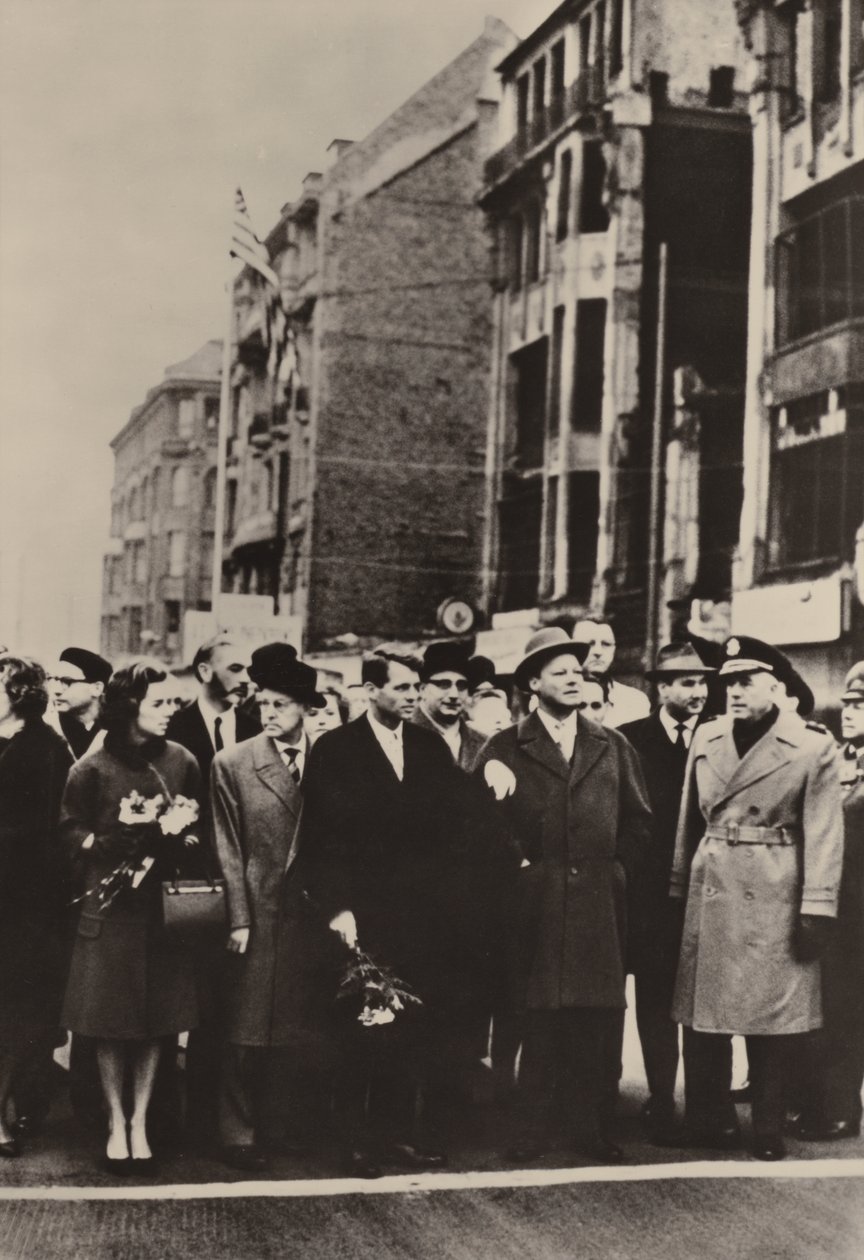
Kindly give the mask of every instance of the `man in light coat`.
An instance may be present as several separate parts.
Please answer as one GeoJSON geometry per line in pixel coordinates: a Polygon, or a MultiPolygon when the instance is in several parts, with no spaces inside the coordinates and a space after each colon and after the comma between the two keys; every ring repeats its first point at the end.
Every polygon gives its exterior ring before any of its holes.
{"type": "Polygon", "coordinates": [[[584,649],[559,628],[549,627],[534,634],[514,676],[517,687],[537,697],[537,709],[517,725],[493,736],[482,751],[477,770],[499,799],[499,825],[512,850],[515,866],[510,938],[501,944],[508,950],[513,1004],[525,1013],[519,1096],[519,1138],[509,1157],[520,1164],[537,1158],[554,1143],[552,1109],[566,1126],[565,1140],[579,1155],[600,1163],[620,1162],[624,1153],[610,1138],[611,1103],[616,1093],[621,1019],[625,1003],[626,880],[638,867],[647,844],[650,813],[637,753],[623,737],[578,714],[584,649]]]}
{"type": "Polygon", "coordinates": [[[294,875],[295,837],[302,799],[302,783],[310,746],[303,724],[307,711],[324,703],[316,688],[316,670],[298,660],[293,647],[277,643],[258,648],[248,670],[257,687],[263,733],[215,755],[211,776],[215,848],[226,885],[230,933],[227,945],[231,961],[225,979],[225,1054],[217,1109],[224,1162],[245,1172],[265,1169],[268,1153],[289,1150],[303,1134],[290,1131],[303,1092],[308,1100],[310,1067],[325,1049],[326,1008],[332,1005],[332,983],[328,988],[322,971],[331,936],[305,900],[294,875]]]}
{"type": "Polygon", "coordinates": [[[687,1128],[682,1140],[689,1145],[730,1148],[740,1142],[730,1091],[729,1034],[744,1035],[749,1059],[755,1156],[772,1161],[785,1157],[783,1137],[791,1063],[805,1033],[822,1025],[819,959],[837,910],[843,848],[843,820],[836,751],[831,736],[778,707],[785,658],[769,645],[740,635],[727,641],[720,674],[727,684],[728,714],[696,730],[689,758],[671,878],[671,896],[686,899],[685,921],[672,1015],[684,1028],[687,1128]]]}

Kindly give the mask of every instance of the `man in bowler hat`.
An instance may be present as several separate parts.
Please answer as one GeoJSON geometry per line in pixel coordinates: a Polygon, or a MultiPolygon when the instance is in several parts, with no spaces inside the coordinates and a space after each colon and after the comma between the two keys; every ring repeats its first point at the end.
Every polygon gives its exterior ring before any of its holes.
{"type": "Polygon", "coordinates": [[[253,651],[248,674],[256,686],[262,732],[215,755],[211,775],[212,810],[215,847],[227,891],[230,964],[225,975],[225,1053],[218,1104],[219,1129],[225,1163],[249,1172],[265,1169],[268,1156],[305,1136],[296,1131],[296,1117],[313,1061],[320,1061],[324,1032],[323,1005],[331,998],[319,967],[327,932],[304,901],[294,870],[295,838],[310,744],[303,725],[307,713],[324,702],[316,687],[316,670],[300,661],[291,646],[276,642],[253,651]]]}
{"type": "Polygon", "coordinates": [[[484,748],[477,769],[498,800],[499,824],[517,863],[509,945],[513,1001],[525,1014],[519,1096],[519,1137],[509,1157],[518,1164],[534,1160],[553,1145],[553,1104],[567,1128],[566,1141],[578,1154],[600,1163],[620,1162],[624,1152],[610,1139],[611,1103],[617,1088],[618,1039],[624,1006],[626,890],[628,875],[638,866],[648,839],[650,813],[638,758],[632,747],[617,731],[604,728],[577,713],[585,647],[552,626],[534,634],[514,675],[517,687],[537,697],[537,709],[517,725],[493,736],[484,748]]]}
{"type": "Polygon", "coordinates": [[[618,727],[639,754],[652,812],[651,838],[639,879],[628,888],[628,967],[634,976],[636,1018],[649,1092],[642,1114],[651,1137],[657,1138],[673,1134],[675,1108],[674,1095],[679,1059],[679,1029],[670,1016],[680,944],[681,922],[680,905],[669,898],[669,883],[675,846],[675,835],[689,749],[707,699],[706,668],[690,643],[672,643],[660,648],[653,669],[645,675],[657,685],[659,704],[649,716],[618,727]]]}

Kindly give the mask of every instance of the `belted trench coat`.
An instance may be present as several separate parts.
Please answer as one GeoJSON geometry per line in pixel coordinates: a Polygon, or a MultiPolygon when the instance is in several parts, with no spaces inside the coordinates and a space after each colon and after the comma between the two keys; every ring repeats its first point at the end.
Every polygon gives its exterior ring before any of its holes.
{"type": "Polygon", "coordinates": [[[843,850],[843,817],[836,751],[830,735],[810,727],[796,714],[781,713],[766,734],[740,759],[735,746],[729,716],[708,723],[695,732],[688,763],[671,880],[671,895],[686,898],[685,920],[672,1015],[677,1021],[700,1032],[762,1035],[801,1033],[822,1025],[819,962],[799,962],[794,953],[794,933],[801,913],[836,917],[843,850]],[[707,829],[734,826],[786,828],[794,844],[735,843],[705,835],[707,829]]]}

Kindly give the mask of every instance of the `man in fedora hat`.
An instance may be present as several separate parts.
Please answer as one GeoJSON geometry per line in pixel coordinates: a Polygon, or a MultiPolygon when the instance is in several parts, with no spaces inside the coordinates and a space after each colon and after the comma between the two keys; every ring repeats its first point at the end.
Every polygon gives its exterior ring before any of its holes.
{"type": "Polygon", "coordinates": [[[656,683],[659,703],[649,716],[618,727],[639,753],[652,811],[651,840],[640,876],[629,889],[628,942],[629,969],[634,976],[636,1017],[649,1093],[642,1115],[652,1138],[670,1136],[674,1125],[674,1094],[679,1062],[679,1029],[670,1016],[680,944],[681,918],[678,906],[668,896],[678,817],[689,747],[707,701],[707,669],[690,643],[672,643],[660,648],[653,668],[645,676],[656,683]]]}
{"type": "Polygon", "coordinates": [[[647,841],[650,812],[636,752],[617,731],[606,729],[577,713],[585,649],[556,626],[535,633],[513,677],[518,687],[536,697],[537,709],[515,726],[492,736],[481,754],[477,770],[499,800],[500,824],[517,864],[509,945],[513,1001],[525,1014],[519,1097],[519,1138],[509,1156],[519,1163],[535,1159],[553,1144],[552,1106],[567,1128],[566,1139],[579,1154],[599,1162],[618,1162],[624,1154],[609,1138],[610,1105],[617,1088],[617,1044],[624,1005],[626,891],[627,873],[637,866],[647,841]]]}
{"type": "Polygon", "coordinates": [[[719,673],[727,686],[728,713],[695,731],[687,768],[670,887],[672,897],[687,900],[672,1014],[683,1025],[687,1123],[681,1140],[689,1145],[728,1148],[741,1143],[731,1096],[731,1034],[744,1035],[748,1051],[755,1156],[769,1161],[785,1157],[783,1137],[792,1065],[804,1047],[802,1035],[822,1026],[819,955],[824,951],[837,907],[843,849],[842,805],[836,754],[832,737],[779,707],[786,658],[769,644],[738,634],[727,641],[719,673]]]}
{"type": "Polygon", "coordinates": [[[289,1128],[303,1085],[313,1059],[321,1056],[323,1006],[330,997],[317,965],[328,942],[326,930],[303,900],[293,870],[296,832],[302,797],[302,785],[310,748],[303,722],[308,711],[324,702],[316,687],[316,670],[301,661],[291,646],[276,642],[253,651],[248,673],[256,686],[262,733],[215,754],[210,778],[215,847],[227,891],[230,965],[225,977],[225,1053],[218,1104],[218,1118],[224,1161],[231,1167],[258,1172],[266,1167],[268,1151],[298,1138],[289,1128]]]}

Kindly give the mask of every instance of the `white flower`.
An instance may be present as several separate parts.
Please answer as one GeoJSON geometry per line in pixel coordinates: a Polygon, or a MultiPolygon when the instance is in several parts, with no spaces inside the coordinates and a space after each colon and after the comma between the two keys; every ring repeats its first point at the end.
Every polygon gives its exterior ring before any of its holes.
{"type": "Polygon", "coordinates": [[[516,788],[516,778],[512,771],[501,761],[494,759],[486,763],[484,770],[484,778],[486,783],[492,790],[498,802],[513,794],[516,788]]]}
{"type": "Polygon", "coordinates": [[[119,823],[126,825],[148,824],[157,821],[164,799],[161,794],[152,798],[146,798],[134,790],[120,802],[119,823]]]}
{"type": "Polygon", "coordinates": [[[179,835],[197,821],[199,812],[198,803],[179,794],[158,821],[163,835],[170,836],[179,835]]]}
{"type": "Polygon", "coordinates": [[[389,1024],[395,1020],[395,1014],[393,1010],[389,1008],[371,1008],[366,1005],[357,1019],[366,1027],[389,1024]]]}

